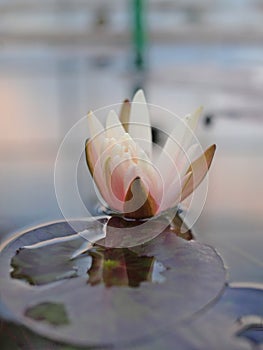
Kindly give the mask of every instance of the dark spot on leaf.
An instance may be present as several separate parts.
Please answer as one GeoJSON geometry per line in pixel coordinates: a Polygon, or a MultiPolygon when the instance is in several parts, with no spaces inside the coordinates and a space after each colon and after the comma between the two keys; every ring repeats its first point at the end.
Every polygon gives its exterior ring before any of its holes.
{"type": "Polygon", "coordinates": [[[69,322],[67,314],[63,304],[51,303],[45,302],[32,307],[28,308],[25,313],[26,316],[37,321],[44,321],[56,326],[69,324],[69,322]]]}

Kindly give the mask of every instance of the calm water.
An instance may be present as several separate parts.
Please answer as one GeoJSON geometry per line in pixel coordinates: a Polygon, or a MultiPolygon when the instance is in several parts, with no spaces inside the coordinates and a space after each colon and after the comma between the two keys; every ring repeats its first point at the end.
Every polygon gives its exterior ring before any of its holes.
{"type": "MultiPolygon", "coordinates": [[[[63,218],[56,197],[54,186],[54,166],[59,145],[67,132],[88,110],[120,102],[126,97],[130,97],[137,86],[144,86],[149,101],[169,109],[180,115],[188,113],[201,104],[205,106],[205,114],[198,131],[202,146],[217,143],[216,157],[210,173],[207,201],[203,211],[193,229],[198,240],[216,248],[228,268],[230,282],[237,285],[263,284],[263,264],[262,255],[263,233],[263,184],[262,180],[263,162],[263,51],[259,44],[262,24],[261,6],[251,8],[249,1],[219,1],[198,19],[198,26],[191,27],[188,34],[184,34],[189,25],[189,13],[182,7],[182,13],[176,15],[159,12],[153,7],[150,26],[153,31],[153,43],[149,46],[147,75],[137,76],[131,69],[132,56],[130,44],[127,39],[127,17],[123,16],[123,8],[110,17],[113,32],[109,31],[109,38],[123,31],[122,41],[113,44],[102,36],[102,42],[89,36],[89,31],[93,29],[92,14],[76,12],[59,16],[60,27],[64,29],[57,39],[46,38],[57,26],[58,16],[48,13],[38,16],[2,13],[0,29],[1,46],[0,69],[0,115],[1,119],[0,136],[0,242],[25,227],[63,218]],[[195,36],[207,31],[208,26],[210,35],[197,41],[195,36]],[[73,39],[68,39],[65,29],[74,31],[73,39]],[[205,116],[209,116],[212,122],[205,127],[205,116]],[[183,29],[175,35],[174,24],[183,29]],[[161,26],[155,31],[158,22],[161,26]],[[233,22],[233,11],[236,15],[233,22]],[[78,37],[84,31],[85,35],[78,37]]],[[[240,289],[227,291],[222,301],[225,311],[234,313],[229,328],[238,314],[257,314],[261,293],[240,289]],[[240,305],[244,305],[247,309],[240,311],[240,305]],[[247,303],[248,294],[253,302],[247,303]]],[[[81,158],[78,169],[78,187],[83,201],[90,211],[94,213],[97,203],[94,189],[83,158],[81,158]]],[[[200,321],[209,328],[218,323],[218,333],[212,327],[213,339],[222,339],[220,324],[225,322],[225,318],[220,316],[221,305],[200,321]]],[[[69,199],[67,205],[73,217],[84,216],[69,199]]],[[[153,117],[155,127],[160,127],[164,121],[155,110],[153,117]]],[[[167,335],[165,346],[173,346],[174,336],[167,335]]],[[[253,329],[243,336],[258,339],[253,329]]],[[[8,335],[6,349],[16,346],[8,335]]],[[[50,344],[37,340],[40,347],[47,348],[50,344]]],[[[26,345],[26,331],[22,331],[21,337],[26,345]]],[[[72,164],[72,158],[70,153],[66,164],[72,164]]],[[[198,323],[190,326],[198,332],[198,323]]],[[[164,344],[157,342],[157,348],[163,348],[164,344]]],[[[198,207],[193,207],[192,212],[198,211],[198,207]]],[[[5,341],[3,331],[0,339],[5,341]]],[[[90,264],[86,260],[85,269],[90,264]]]]}
{"type": "MultiPolygon", "coordinates": [[[[262,241],[262,204],[263,188],[261,178],[263,153],[262,149],[263,124],[261,120],[261,112],[263,108],[260,92],[263,84],[262,75],[263,67],[259,60],[261,53],[258,48],[240,48],[226,47],[222,50],[210,46],[198,48],[183,46],[173,50],[167,47],[152,49],[152,70],[148,77],[146,88],[149,100],[171,109],[179,114],[184,114],[201,103],[205,104],[207,113],[211,113],[216,116],[210,128],[200,126],[199,135],[203,145],[217,143],[218,149],[210,178],[210,184],[206,207],[196,226],[196,232],[201,239],[217,247],[230,267],[230,279],[241,281],[262,282],[262,261],[260,245],[262,241]],[[186,71],[186,66],[193,74],[190,79],[186,71]],[[193,64],[190,58],[195,51],[196,55],[193,64]]],[[[92,57],[96,57],[94,51],[91,56],[85,49],[74,52],[54,50],[28,52],[9,49],[2,56],[0,88],[5,98],[1,104],[1,115],[5,115],[1,130],[1,143],[0,162],[1,166],[0,211],[1,238],[23,227],[63,217],[56,202],[53,181],[53,168],[59,144],[68,129],[91,108],[96,108],[122,99],[130,95],[133,88],[133,81],[128,73],[124,73],[125,52],[120,50],[120,56],[113,50],[106,55],[108,62],[104,67],[96,65],[92,57]]],[[[83,158],[79,168],[79,185],[83,199],[89,209],[93,210],[96,202],[93,188],[83,158]]],[[[161,125],[158,116],[154,115],[155,125],[161,125]]],[[[82,215],[72,209],[72,216],[82,215]]],[[[106,56],[98,52],[97,57],[106,56]]]]}
{"type": "MultiPolygon", "coordinates": [[[[263,87],[263,53],[260,36],[262,25],[262,7],[259,2],[233,0],[210,2],[204,1],[183,3],[168,1],[161,5],[158,1],[150,2],[147,16],[151,37],[147,57],[148,73],[140,76],[132,72],[132,47],[129,34],[130,12],[122,1],[114,1],[108,7],[99,2],[93,5],[80,2],[61,7],[55,2],[34,4],[29,2],[27,8],[14,4],[1,4],[1,21],[0,30],[1,46],[0,69],[1,120],[0,137],[0,240],[23,227],[63,217],[56,199],[53,182],[54,165],[58,148],[67,131],[89,110],[120,102],[126,97],[130,97],[137,86],[144,86],[149,101],[169,109],[180,115],[188,113],[201,104],[205,107],[205,116],[213,117],[210,127],[200,126],[199,135],[202,146],[217,142],[218,149],[211,173],[207,204],[195,227],[198,238],[217,247],[230,269],[230,280],[261,283],[263,279],[260,245],[263,231],[262,205],[263,187],[261,179],[263,151],[262,93],[263,87]]],[[[80,159],[78,173],[78,186],[83,201],[89,210],[93,211],[96,204],[96,198],[84,160],[80,159]]],[[[160,127],[164,119],[155,111],[153,118],[155,127],[160,127]]],[[[68,206],[73,216],[82,216],[68,198],[68,206]]],[[[72,160],[70,154],[67,161],[71,164],[72,160]]]]}

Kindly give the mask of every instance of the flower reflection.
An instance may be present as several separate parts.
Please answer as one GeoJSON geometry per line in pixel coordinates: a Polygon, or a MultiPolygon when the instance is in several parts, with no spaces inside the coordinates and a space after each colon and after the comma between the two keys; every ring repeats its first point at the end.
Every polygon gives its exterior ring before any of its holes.
{"type": "Polygon", "coordinates": [[[102,283],[107,287],[118,286],[138,287],[143,282],[152,282],[154,266],[157,260],[154,257],[140,256],[128,249],[101,249],[89,253],[92,258],[92,265],[88,271],[89,278],[88,283],[93,286],[102,283]]]}

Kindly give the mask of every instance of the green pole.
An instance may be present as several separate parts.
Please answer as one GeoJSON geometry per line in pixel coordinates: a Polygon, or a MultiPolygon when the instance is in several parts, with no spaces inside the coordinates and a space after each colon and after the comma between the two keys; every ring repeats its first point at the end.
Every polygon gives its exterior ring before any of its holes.
{"type": "Polygon", "coordinates": [[[137,70],[143,70],[145,67],[145,58],[146,36],[146,29],[145,10],[146,0],[132,0],[133,4],[133,18],[134,16],[133,25],[133,41],[135,53],[135,66],[137,70]]]}

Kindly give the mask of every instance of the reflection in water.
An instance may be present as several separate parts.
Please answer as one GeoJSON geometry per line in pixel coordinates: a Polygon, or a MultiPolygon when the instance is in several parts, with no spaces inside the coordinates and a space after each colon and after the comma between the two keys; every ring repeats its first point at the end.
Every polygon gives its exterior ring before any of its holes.
{"type": "Polygon", "coordinates": [[[12,270],[11,277],[17,279],[22,279],[33,285],[42,285],[61,280],[78,277],[89,276],[89,285],[96,285],[103,282],[106,287],[121,285],[137,287],[144,281],[160,283],[166,279],[160,274],[166,269],[160,262],[156,261],[154,257],[138,255],[131,248],[140,246],[158,236],[161,232],[172,233],[186,240],[191,240],[193,236],[191,231],[185,225],[179,216],[175,216],[170,226],[167,217],[160,216],[144,222],[128,220],[116,216],[109,218],[101,218],[83,223],[78,233],[66,234],[67,229],[63,226],[60,237],[50,237],[50,232],[47,225],[47,234],[49,239],[34,243],[29,241],[30,245],[26,245],[19,249],[11,261],[12,270]]]}
{"type": "Polygon", "coordinates": [[[137,287],[143,282],[161,283],[165,281],[165,277],[161,274],[165,269],[164,265],[157,261],[154,257],[140,256],[127,248],[108,248],[96,246],[82,254],[77,259],[71,259],[72,254],[78,247],[83,245],[83,239],[76,235],[76,239],[72,239],[70,235],[68,240],[59,240],[55,239],[53,244],[49,242],[45,245],[34,245],[25,247],[17,251],[16,255],[12,258],[11,263],[12,268],[11,277],[17,279],[21,279],[32,285],[45,285],[56,281],[79,277],[88,278],[88,285],[93,286],[102,283],[107,287],[116,286],[124,286],[137,287]]]}
{"type": "Polygon", "coordinates": [[[88,283],[91,285],[96,285],[103,282],[106,287],[117,286],[123,286],[138,287],[142,282],[149,281],[147,282],[162,283],[166,278],[160,274],[165,270],[165,267],[153,257],[144,256],[140,257],[135,253],[128,249],[100,249],[89,254],[92,256],[92,263],[91,267],[88,271],[89,278],[88,283]]]}

